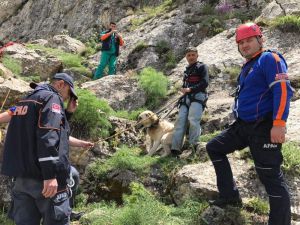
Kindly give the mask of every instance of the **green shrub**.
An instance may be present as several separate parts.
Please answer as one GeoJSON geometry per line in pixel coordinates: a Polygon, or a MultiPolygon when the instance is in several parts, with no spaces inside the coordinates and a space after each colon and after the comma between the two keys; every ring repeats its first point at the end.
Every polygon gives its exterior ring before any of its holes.
{"type": "Polygon", "coordinates": [[[138,52],[148,47],[148,45],[143,41],[139,41],[133,51],[136,52],[138,52]]]}
{"type": "Polygon", "coordinates": [[[160,54],[160,55],[165,53],[169,51],[171,48],[170,43],[168,41],[164,40],[161,40],[157,42],[155,47],[155,51],[159,54],[160,54]]]}
{"type": "Polygon", "coordinates": [[[269,212],[269,204],[268,202],[263,200],[259,198],[253,198],[248,201],[250,202],[245,203],[244,206],[246,208],[249,210],[254,212],[260,215],[267,215],[269,212]]]}
{"type": "Polygon", "coordinates": [[[202,8],[201,9],[201,15],[212,15],[216,14],[215,8],[210,4],[204,4],[202,8]]]}
{"type": "Polygon", "coordinates": [[[288,174],[292,176],[300,176],[300,149],[299,144],[291,142],[284,144],[283,145],[282,151],[284,159],[283,166],[282,166],[284,171],[288,174]]]}
{"type": "Polygon", "coordinates": [[[177,63],[176,57],[173,51],[168,51],[165,56],[166,58],[166,62],[165,67],[167,70],[172,69],[176,67],[177,63]]]}
{"type": "Polygon", "coordinates": [[[105,176],[109,171],[118,169],[123,170],[130,170],[135,172],[138,174],[142,175],[150,171],[150,166],[154,164],[157,160],[157,158],[148,156],[140,156],[142,150],[138,148],[129,148],[124,146],[115,153],[107,160],[104,163],[101,159],[91,164],[88,168],[88,173],[97,179],[101,179],[105,177],[105,176]]]}
{"type": "Polygon", "coordinates": [[[22,72],[22,62],[19,60],[15,59],[8,55],[4,55],[2,59],[2,64],[14,74],[16,75],[20,75],[22,72]]]}
{"type": "Polygon", "coordinates": [[[235,86],[236,84],[237,86],[237,79],[240,73],[241,68],[238,66],[233,66],[229,67],[226,67],[224,71],[225,74],[229,74],[230,79],[230,83],[235,86]]]}
{"type": "Polygon", "coordinates": [[[99,100],[94,94],[87,90],[82,89],[78,89],[77,92],[79,99],[79,105],[77,109],[71,119],[72,135],[81,138],[91,138],[95,139],[99,137],[106,137],[109,133],[109,128],[111,128],[111,125],[108,119],[109,115],[112,111],[111,107],[109,106],[107,102],[103,100],[99,100]]]}
{"type": "Polygon", "coordinates": [[[284,16],[275,18],[272,22],[271,20],[270,24],[271,26],[279,29],[283,31],[284,32],[300,32],[300,16],[296,15],[288,15],[284,16]]]}
{"type": "Polygon", "coordinates": [[[164,98],[165,98],[167,94],[168,80],[161,72],[158,72],[154,69],[150,67],[145,67],[141,72],[138,78],[140,86],[142,87],[145,92],[147,96],[147,100],[146,105],[150,107],[154,107],[155,106],[164,98]]]}

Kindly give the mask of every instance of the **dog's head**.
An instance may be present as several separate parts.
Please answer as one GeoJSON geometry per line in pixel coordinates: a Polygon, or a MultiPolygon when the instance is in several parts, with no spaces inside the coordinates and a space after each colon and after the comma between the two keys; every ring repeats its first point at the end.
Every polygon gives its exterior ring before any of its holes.
{"type": "Polygon", "coordinates": [[[139,114],[138,119],[137,128],[141,128],[143,127],[148,128],[152,126],[153,125],[158,123],[159,119],[157,115],[151,111],[147,110],[148,111],[145,111],[139,114]]]}

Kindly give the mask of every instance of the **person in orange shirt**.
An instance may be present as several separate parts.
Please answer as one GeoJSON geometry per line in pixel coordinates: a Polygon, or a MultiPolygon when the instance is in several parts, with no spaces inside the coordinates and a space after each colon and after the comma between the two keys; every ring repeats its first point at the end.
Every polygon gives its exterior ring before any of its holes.
{"type": "Polygon", "coordinates": [[[105,68],[108,64],[109,70],[108,75],[112,75],[116,74],[116,68],[117,58],[119,55],[119,47],[124,45],[124,42],[121,36],[118,32],[116,23],[112,22],[110,22],[109,29],[105,31],[103,31],[100,35],[100,39],[102,43],[102,47],[101,51],[102,51],[99,65],[94,75],[93,79],[95,80],[100,78],[103,76],[103,72],[105,68]]]}

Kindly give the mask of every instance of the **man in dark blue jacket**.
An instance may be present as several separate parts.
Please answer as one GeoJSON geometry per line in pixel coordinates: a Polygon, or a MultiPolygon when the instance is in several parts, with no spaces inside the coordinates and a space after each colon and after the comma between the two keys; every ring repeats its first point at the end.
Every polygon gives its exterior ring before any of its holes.
{"type": "Polygon", "coordinates": [[[2,169],[2,174],[17,178],[12,192],[14,205],[13,210],[14,221],[18,225],[22,224],[35,225],[39,225],[42,218],[43,224],[50,225],[60,225],[69,224],[69,216],[71,212],[69,204],[69,192],[67,185],[70,173],[70,164],[68,158],[69,151],[68,147],[69,133],[69,127],[66,114],[64,108],[63,102],[70,99],[68,107],[71,112],[76,110],[76,102],[77,96],[74,90],[73,78],[64,73],[59,73],[54,76],[50,85],[46,84],[38,86],[27,96],[16,104],[16,108],[13,113],[7,132],[4,150],[2,169]]]}
{"type": "Polygon", "coordinates": [[[217,177],[217,184],[220,198],[210,203],[220,206],[225,206],[229,204],[236,205],[240,205],[241,203],[239,192],[235,184],[229,162],[226,155],[236,150],[240,150],[249,147],[253,158],[256,170],[260,180],[264,185],[269,196],[270,212],[268,225],[291,225],[291,217],[289,193],[280,168],[283,158],[281,151],[282,143],[285,143],[286,122],[289,111],[290,100],[292,96],[292,89],[287,74],[287,65],[283,57],[278,53],[263,50],[263,42],[262,33],[259,26],[253,23],[246,23],[238,27],[236,31],[236,40],[239,52],[247,60],[244,65],[238,79],[238,87],[236,91],[235,102],[233,109],[236,120],[231,126],[209,142],[206,147],[215,169],[217,177]]]}

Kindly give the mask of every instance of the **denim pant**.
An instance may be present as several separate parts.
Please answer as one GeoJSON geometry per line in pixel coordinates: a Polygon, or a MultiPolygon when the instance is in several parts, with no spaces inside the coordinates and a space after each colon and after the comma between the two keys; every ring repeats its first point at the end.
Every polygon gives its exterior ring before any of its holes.
{"type": "MultiPolygon", "coordinates": [[[[191,102],[191,100],[188,96],[185,96],[185,104],[182,104],[179,110],[178,118],[177,118],[173,135],[172,141],[172,145],[171,149],[180,151],[182,147],[183,143],[184,136],[187,128],[188,123],[189,125],[189,144],[194,145],[199,141],[199,139],[201,132],[200,122],[203,111],[203,107],[201,103],[194,101],[191,102]]],[[[194,99],[204,101],[206,98],[206,94],[204,93],[200,92],[196,94],[195,93],[194,99]]]]}
{"type": "Polygon", "coordinates": [[[116,69],[117,57],[115,53],[112,53],[108,51],[102,51],[101,56],[100,62],[96,71],[93,79],[98,79],[102,77],[103,76],[103,72],[105,68],[108,64],[109,67],[109,71],[108,74],[111,75],[116,74],[116,69]]]}
{"type": "Polygon", "coordinates": [[[281,151],[281,144],[277,144],[271,143],[270,132],[273,121],[272,119],[266,119],[252,123],[248,123],[240,120],[238,120],[227,129],[208,143],[206,147],[209,156],[214,166],[217,178],[217,185],[221,198],[239,197],[239,193],[234,181],[232,171],[228,159],[226,155],[235,151],[243,149],[248,146],[254,161],[256,171],[260,180],[263,184],[269,197],[270,210],[269,217],[269,221],[268,225],[291,225],[291,213],[289,192],[283,178],[283,174],[280,168],[283,158],[281,151]]]}

